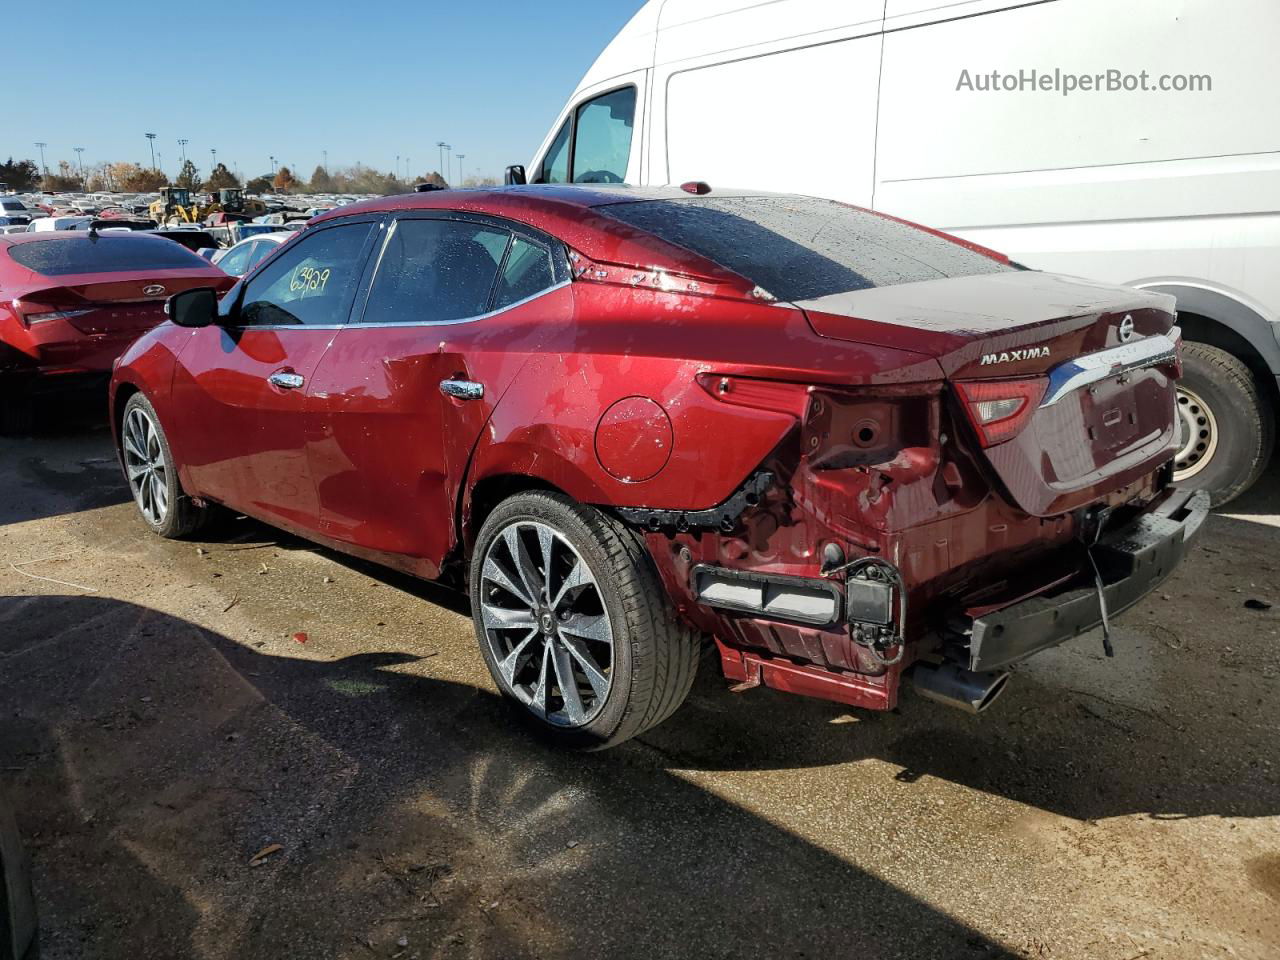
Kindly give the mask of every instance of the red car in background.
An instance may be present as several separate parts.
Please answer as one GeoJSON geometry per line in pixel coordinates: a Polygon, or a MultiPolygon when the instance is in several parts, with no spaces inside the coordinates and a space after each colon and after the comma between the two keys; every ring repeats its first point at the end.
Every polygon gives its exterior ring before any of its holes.
{"type": "Polygon", "coordinates": [[[726,678],[883,710],[895,707],[904,676],[926,695],[976,713],[1004,687],[1007,665],[1104,622],[1169,576],[1208,511],[1206,495],[1170,487],[1180,342],[1171,297],[1026,270],[983,248],[870,211],[812,198],[717,191],[698,183],[685,190],[567,187],[432,192],[365,202],[322,215],[223,296],[192,289],[169,300],[170,320],[132,345],[116,369],[111,407],[123,465],[144,521],[161,536],[189,536],[220,503],[316,541],[421,576],[468,586],[480,648],[497,685],[540,727],[575,746],[611,746],[664,720],[688,693],[704,636],[713,637],[726,678]]]}
{"type": "Polygon", "coordinates": [[[49,389],[96,382],[106,385],[113,363],[133,340],[164,320],[163,303],[171,294],[198,286],[226,290],[234,281],[202,258],[167,239],[141,235],[87,232],[53,232],[0,235],[0,425],[11,431],[28,427],[39,395],[49,389]]]}

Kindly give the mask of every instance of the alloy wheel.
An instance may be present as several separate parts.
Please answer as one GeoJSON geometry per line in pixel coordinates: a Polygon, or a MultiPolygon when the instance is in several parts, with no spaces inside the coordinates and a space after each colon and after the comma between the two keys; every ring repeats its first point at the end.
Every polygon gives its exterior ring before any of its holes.
{"type": "Polygon", "coordinates": [[[1176,403],[1179,429],[1178,448],[1175,454],[1174,469],[1174,482],[1181,482],[1195,475],[1208,465],[1216,451],[1219,434],[1216,420],[1211,409],[1198,394],[1184,387],[1178,387],[1176,403]]]}
{"type": "Polygon", "coordinates": [[[133,408],[126,417],[122,437],[125,468],[135,500],[144,517],[154,526],[160,527],[168,513],[170,504],[170,486],[161,446],[159,430],[149,415],[142,408],[133,408]]]}
{"type": "Polygon", "coordinates": [[[528,710],[552,725],[578,728],[592,721],[605,704],[612,685],[614,644],[613,630],[596,577],[581,554],[553,526],[534,520],[518,520],[507,525],[492,539],[481,562],[480,615],[490,652],[504,685],[528,710]]]}

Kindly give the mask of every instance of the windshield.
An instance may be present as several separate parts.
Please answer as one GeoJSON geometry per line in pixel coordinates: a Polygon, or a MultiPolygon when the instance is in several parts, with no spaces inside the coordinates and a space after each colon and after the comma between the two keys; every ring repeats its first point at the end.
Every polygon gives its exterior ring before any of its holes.
{"type": "Polygon", "coordinates": [[[74,236],[64,235],[41,240],[15,244],[8,248],[9,256],[22,266],[46,276],[115,272],[133,272],[168,269],[208,268],[207,262],[178,244],[159,237],[131,234],[104,236],[74,236]]]}
{"type": "Polygon", "coordinates": [[[796,301],[867,288],[945,278],[1012,271],[1017,268],[960,243],[863,209],[809,197],[779,196],[775,197],[697,198],[632,202],[599,206],[599,211],[703,256],[736,273],[780,300],[796,301]]]}

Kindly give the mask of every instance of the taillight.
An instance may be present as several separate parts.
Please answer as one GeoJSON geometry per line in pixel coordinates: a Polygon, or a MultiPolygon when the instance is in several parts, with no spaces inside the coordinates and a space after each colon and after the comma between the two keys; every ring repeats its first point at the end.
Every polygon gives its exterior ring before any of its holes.
{"type": "Polygon", "coordinates": [[[1038,377],[1033,379],[1013,380],[956,381],[955,385],[959,391],[967,416],[977,432],[982,446],[990,447],[1010,439],[1018,434],[1032,417],[1047,387],[1047,377],[1038,377]]]}
{"type": "Polygon", "coordinates": [[[10,304],[12,310],[21,321],[28,327],[38,324],[63,319],[68,319],[92,312],[92,309],[66,310],[51,310],[46,305],[28,303],[15,299],[10,304]]]}

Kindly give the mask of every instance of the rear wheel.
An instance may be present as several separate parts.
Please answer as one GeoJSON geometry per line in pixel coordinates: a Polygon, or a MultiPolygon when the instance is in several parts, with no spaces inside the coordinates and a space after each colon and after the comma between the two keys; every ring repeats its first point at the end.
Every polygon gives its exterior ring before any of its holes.
{"type": "Polygon", "coordinates": [[[121,455],[127,479],[142,519],[152,531],[166,538],[178,539],[192,535],[207,523],[211,508],[197,505],[183,492],[167,439],[152,405],[140,392],[128,399],[124,412],[120,433],[121,455]]]}
{"type": "Polygon", "coordinates": [[[482,653],[499,689],[518,704],[522,716],[561,744],[596,750],[616,745],[662,722],[682,703],[692,684],[699,653],[698,635],[679,624],[640,538],[612,518],[558,494],[538,492],[517,495],[501,503],[483,523],[469,576],[473,618],[482,653]]]}
{"type": "Polygon", "coordinates": [[[1209,490],[1215,507],[1229,501],[1250,487],[1264,471],[1270,456],[1274,435],[1274,411],[1246,365],[1229,353],[1203,343],[1188,342],[1183,345],[1183,377],[1177,386],[1177,411],[1179,443],[1175,458],[1175,483],[1209,490]]]}

